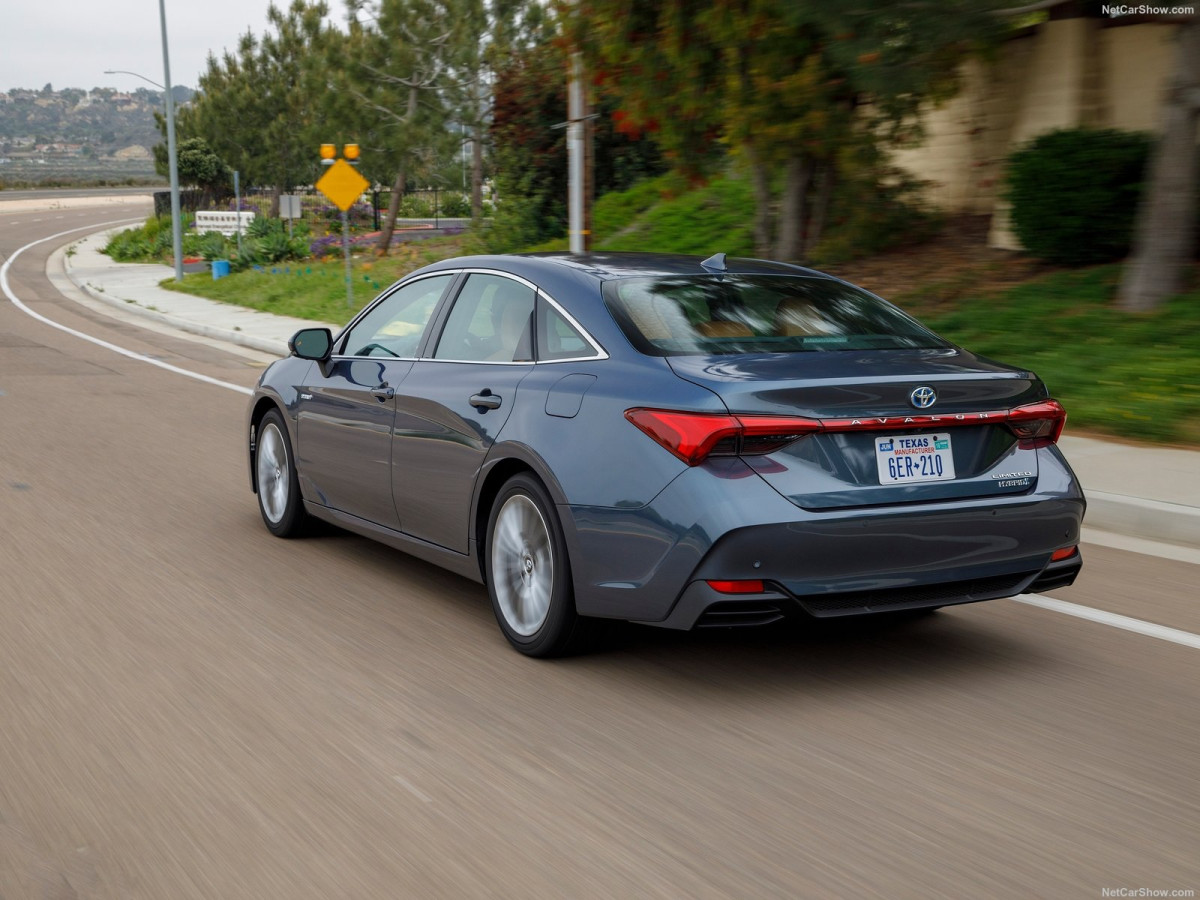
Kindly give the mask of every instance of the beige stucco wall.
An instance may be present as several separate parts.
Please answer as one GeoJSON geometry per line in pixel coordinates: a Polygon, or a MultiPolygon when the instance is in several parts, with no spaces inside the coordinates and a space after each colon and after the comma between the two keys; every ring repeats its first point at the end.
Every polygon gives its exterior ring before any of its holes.
{"type": "Polygon", "coordinates": [[[937,208],[948,211],[983,214],[991,211],[1022,94],[1033,43],[1032,37],[1011,41],[991,60],[971,60],[964,66],[962,89],[954,98],[940,106],[929,106],[923,114],[924,137],[921,143],[894,151],[893,162],[927,184],[925,199],[937,208]]]}
{"type": "Polygon", "coordinates": [[[1158,131],[1162,126],[1161,100],[1175,55],[1174,25],[1147,24],[1128,27],[1108,28],[1101,31],[1103,64],[1105,69],[1107,106],[1106,127],[1134,130],[1158,131]]]}
{"type": "Polygon", "coordinates": [[[926,136],[920,144],[895,151],[893,161],[927,184],[926,201],[947,212],[993,213],[989,244],[1009,249],[1021,249],[1008,226],[1008,207],[1000,197],[1005,161],[1012,150],[1046,131],[1083,125],[1152,131],[1160,127],[1160,103],[1174,52],[1173,25],[1149,24],[1103,28],[1099,19],[1075,18],[1045,22],[1035,33],[1007,42],[992,61],[971,60],[964,69],[962,92],[946,104],[927,109],[923,117],[926,136]]]}
{"type": "MultiPolygon", "coordinates": [[[[1097,101],[1095,80],[1089,77],[1088,64],[1096,59],[1094,51],[1096,24],[1094,20],[1076,18],[1045,22],[1034,37],[1023,91],[1017,101],[1018,109],[1008,143],[1010,149],[1020,146],[1040,134],[1057,129],[1082,125],[1090,112],[1093,119],[1097,101]]],[[[1018,250],[1022,247],[1010,228],[1008,202],[998,198],[994,206],[989,240],[989,245],[1005,249],[1018,250]]]]}

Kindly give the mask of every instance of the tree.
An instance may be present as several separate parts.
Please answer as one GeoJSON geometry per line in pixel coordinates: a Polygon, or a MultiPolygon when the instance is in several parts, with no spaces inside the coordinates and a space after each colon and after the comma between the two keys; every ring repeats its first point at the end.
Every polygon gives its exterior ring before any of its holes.
{"type": "Polygon", "coordinates": [[[452,0],[455,25],[448,47],[451,70],[451,103],[464,130],[469,130],[472,155],[471,172],[471,215],[478,220],[482,213],[482,189],[485,148],[488,144],[494,113],[495,88],[498,72],[510,66],[545,40],[553,26],[551,16],[541,3],[524,0],[452,0]]]}
{"type": "Polygon", "coordinates": [[[1130,312],[1154,309],[1168,297],[1186,290],[1189,265],[1195,252],[1197,146],[1195,138],[1200,110],[1200,19],[1193,13],[1178,31],[1176,59],[1164,106],[1164,128],[1151,161],[1149,182],[1140,204],[1135,234],[1134,253],[1125,267],[1119,291],[1119,305],[1130,312]]]}
{"type": "Polygon", "coordinates": [[[324,20],[329,8],[323,3],[294,0],[285,13],[272,4],[267,17],[274,30],[258,40],[249,31],[240,38],[236,52],[225,52],[221,61],[211,54],[200,80],[200,92],[192,104],[180,111],[179,128],[184,135],[203,137],[215,152],[251,182],[272,188],[271,216],[278,215],[278,196],[297,185],[313,181],[320,135],[314,111],[325,81],[321,73],[326,45],[333,37],[324,20]]]}
{"type": "MultiPolygon", "coordinates": [[[[494,120],[492,126],[497,188],[503,200],[498,209],[493,243],[500,249],[533,244],[561,235],[566,230],[567,161],[566,156],[566,129],[559,127],[566,117],[566,56],[560,35],[549,22],[537,43],[511,56],[497,75],[494,91],[494,120]]],[[[611,98],[600,98],[593,148],[593,178],[596,194],[625,189],[639,179],[660,174],[666,169],[656,144],[628,126],[611,98]]]]}
{"type": "Polygon", "coordinates": [[[411,176],[429,175],[454,139],[445,126],[448,119],[444,89],[448,65],[446,48],[453,28],[451,11],[443,0],[380,0],[374,3],[351,2],[350,34],[340,69],[344,74],[337,85],[356,101],[353,115],[359,125],[365,157],[372,157],[373,167],[386,166],[390,176],[379,175],[392,183],[391,200],[378,246],[379,253],[388,252],[401,199],[411,176]]]}
{"type": "Polygon", "coordinates": [[[802,260],[820,236],[837,179],[847,160],[869,156],[863,149],[914,134],[921,103],[950,96],[956,88],[959,65],[998,25],[985,0],[955,0],[949,3],[916,2],[878,7],[785,0],[666,0],[654,5],[625,0],[591,0],[571,8],[571,35],[591,65],[601,88],[618,99],[623,125],[652,134],[673,166],[693,178],[704,178],[727,147],[748,167],[756,196],[755,240],[759,254],[802,260]]]}
{"type": "MultiPolygon", "coordinates": [[[[177,169],[180,182],[185,185],[197,188],[203,192],[202,205],[207,206],[215,199],[228,193],[231,181],[231,171],[228,165],[217,155],[203,138],[194,137],[182,140],[177,146],[177,169]]],[[[166,146],[158,143],[154,148],[156,173],[165,177],[169,172],[166,146]]]]}

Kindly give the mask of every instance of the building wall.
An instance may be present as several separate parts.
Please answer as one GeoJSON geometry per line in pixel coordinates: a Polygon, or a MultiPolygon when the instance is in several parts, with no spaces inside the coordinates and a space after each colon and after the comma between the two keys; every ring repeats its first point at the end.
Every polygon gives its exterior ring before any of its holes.
{"type": "Polygon", "coordinates": [[[1175,54],[1174,25],[1145,24],[1137,26],[1108,28],[1101,31],[1101,44],[1107,83],[1108,114],[1106,126],[1131,130],[1158,131],[1162,126],[1161,101],[1175,54]]]}
{"type": "Polygon", "coordinates": [[[993,61],[971,60],[964,67],[962,88],[959,94],[941,106],[928,108],[923,116],[924,138],[919,144],[896,151],[892,157],[896,164],[927,184],[926,199],[937,208],[949,211],[982,214],[991,212],[1015,120],[1019,111],[1019,97],[1023,94],[1034,40],[1031,36],[1008,42],[993,61]]]}
{"type": "Polygon", "coordinates": [[[991,61],[972,60],[964,67],[962,92],[942,106],[928,108],[923,117],[925,137],[921,144],[894,152],[894,163],[928,184],[925,197],[934,206],[950,213],[993,214],[989,243],[1002,248],[1021,249],[1008,226],[1008,207],[1001,197],[1006,158],[1014,149],[1047,131],[1081,125],[1151,131],[1159,129],[1162,95],[1174,56],[1173,25],[1149,24],[1102,28],[1098,18],[1063,18],[1043,23],[1034,33],[1008,41],[991,61]]]}

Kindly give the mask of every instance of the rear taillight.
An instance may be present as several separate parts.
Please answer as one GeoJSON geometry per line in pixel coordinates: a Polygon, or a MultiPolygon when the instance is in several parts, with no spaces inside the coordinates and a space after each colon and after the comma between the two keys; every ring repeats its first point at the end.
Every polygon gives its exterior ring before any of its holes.
{"type": "Polygon", "coordinates": [[[768,416],[738,416],[640,408],[625,411],[626,418],[662,446],[690,466],[698,465],[710,456],[761,455],[771,453],[808,434],[821,430],[820,422],[810,419],[768,416]]]}
{"type": "Polygon", "coordinates": [[[1066,411],[1058,401],[1050,399],[1006,410],[825,419],[799,417],[719,414],[640,408],[626,410],[625,417],[642,431],[691,467],[711,456],[763,455],[772,453],[810,434],[820,432],[889,431],[894,432],[974,425],[1002,425],[1012,430],[1021,449],[1037,449],[1057,442],[1065,425],[1066,411]]]}
{"type": "Polygon", "coordinates": [[[1062,433],[1066,419],[1066,410],[1055,400],[1048,400],[1019,407],[1009,411],[1007,421],[1009,427],[1017,437],[1021,449],[1035,449],[1056,443],[1062,433]]]}

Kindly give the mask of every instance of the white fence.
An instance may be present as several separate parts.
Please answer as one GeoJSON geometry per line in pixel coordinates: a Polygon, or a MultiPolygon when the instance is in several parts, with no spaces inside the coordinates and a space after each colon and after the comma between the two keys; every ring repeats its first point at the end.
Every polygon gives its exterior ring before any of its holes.
{"type": "Polygon", "coordinates": [[[197,232],[204,233],[210,231],[216,231],[227,236],[240,232],[244,234],[246,229],[256,216],[253,211],[234,212],[230,211],[196,211],[194,226],[197,232]]]}

